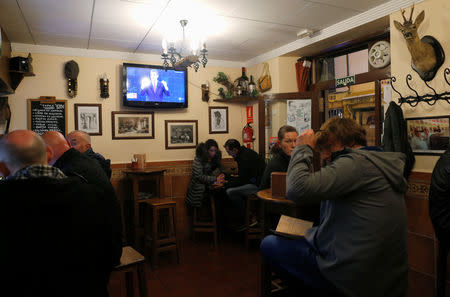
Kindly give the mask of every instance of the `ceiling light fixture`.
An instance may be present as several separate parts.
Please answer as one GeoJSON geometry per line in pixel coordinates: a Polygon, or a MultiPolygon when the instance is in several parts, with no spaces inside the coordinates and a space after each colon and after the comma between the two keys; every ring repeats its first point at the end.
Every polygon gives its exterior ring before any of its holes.
{"type": "Polygon", "coordinates": [[[201,63],[204,68],[208,61],[206,56],[207,56],[206,44],[205,41],[200,42],[201,50],[198,50],[199,46],[199,43],[192,40],[191,43],[191,51],[190,55],[183,57],[182,53],[185,42],[185,28],[188,22],[187,20],[179,20],[183,31],[183,39],[180,48],[177,50],[174,42],[170,42],[168,48],[167,41],[163,38],[162,45],[162,52],[161,57],[163,61],[163,66],[166,70],[171,64],[174,69],[183,69],[189,67],[193,67],[197,73],[200,63],[201,63]]]}

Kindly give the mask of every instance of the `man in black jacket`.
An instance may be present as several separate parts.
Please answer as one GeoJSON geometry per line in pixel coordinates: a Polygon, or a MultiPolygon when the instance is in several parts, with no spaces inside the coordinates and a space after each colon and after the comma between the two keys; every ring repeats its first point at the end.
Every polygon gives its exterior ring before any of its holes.
{"type": "Polygon", "coordinates": [[[120,231],[120,217],[117,217],[114,204],[103,189],[87,183],[76,177],[69,178],[58,169],[47,165],[46,147],[41,137],[31,131],[23,130],[16,130],[3,137],[0,141],[0,162],[3,176],[7,177],[5,181],[0,181],[0,190],[3,205],[0,209],[0,233],[2,237],[0,248],[0,262],[7,273],[0,279],[0,285],[4,291],[14,292],[13,296],[80,296],[99,297],[108,296],[107,285],[109,275],[115,265],[119,263],[122,249],[120,231]]]}
{"type": "Polygon", "coordinates": [[[98,163],[93,161],[75,149],[70,147],[70,145],[61,133],[54,131],[49,131],[41,135],[47,146],[47,153],[48,163],[59,169],[69,176],[76,176],[92,184],[98,185],[115,193],[109,179],[98,163]]]}
{"type": "Polygon", "coordinates": [[[436,164],[432,174],[429,197],[429,208],[431,220],[433,224],[437,238],[446,246],[450,248],[450,149],[448,149],[440,158],[436,164]]]}
{"type": "Polygon", "coordinates": [[[265,167],[265,163],[264,159],[252,150],[240,145],[239,141],[235,139],[230,139],[225,142],[224,147],[228,154],[234,158],[238,165],[238,177],[229,180],[226,186],[227,188],[226,192],[233,206],[237,213],[240,225],[239,223],[236,231],[241,231],[245,230],[244,222],[246,206],[246,197],[257,192],[259,184],[260,184],[265,167]]]}
{"type": "Polygon", "coordinates": [[[84,131],[74,130],[67,135],[67,139],[72,147],[78,151],[86,156],[95,160],[105,172],[108,178],[112,178],[111,177],[110,159],[105,159],[101,154],[94,152],[92,148],[91,143],[90,135],[84,131]]]}

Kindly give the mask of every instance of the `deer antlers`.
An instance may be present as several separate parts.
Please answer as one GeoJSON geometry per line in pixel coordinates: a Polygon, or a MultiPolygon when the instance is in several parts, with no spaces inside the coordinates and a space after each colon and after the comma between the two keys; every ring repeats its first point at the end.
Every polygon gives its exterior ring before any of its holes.
{"type": "Polygon", "coordinates": [[[413,6],[412,6],[410,15],[409,20],[406,19],[404,13],[407,11],[403,9],[400,9],[402,16],[404,20],[404,23],[412,23],[412,17],[414,9],[414,3],[413,6]]]}

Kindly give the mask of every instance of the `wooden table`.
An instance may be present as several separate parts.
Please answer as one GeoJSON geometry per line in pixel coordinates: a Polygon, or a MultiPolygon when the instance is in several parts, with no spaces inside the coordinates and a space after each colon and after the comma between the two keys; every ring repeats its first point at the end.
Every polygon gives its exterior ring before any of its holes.
{"type": "Polygon", "coordinates": [[[134,211],[131,216],[130,220],[134,231],[134,243],[136,248],[140,251],[142,251],[143,245],[144,226],[140,217],[139,206],[141,201],[138,199],[139,195],[139,182],[144,181],[155,180],[156,184],[156,190],[153,197],[163,198],[161,196],[164,187],[163,182],[163,175],[166,170],[162,169],[153,169],[145,168],[143,169],[128,169],[123,171],[127,178],[131,180],[132,184],[132,193],[131,197],[133,200],[133,207],[134,211]]]}
{"type": "Polygon", "coordinates": [[[281,204],[289,206],[296,207],[296,205],[293,201],[289,200],[284,197],[276,196],[272,196],[272,189],[268,188],[270,189],[265,189],[258,192],[257,193],[258,198],[260,198],[262,203],[261,204],[261,227],[262,225],[264,235],[267,234],[266,222],[266,203],[272,203],[281,204]]]}

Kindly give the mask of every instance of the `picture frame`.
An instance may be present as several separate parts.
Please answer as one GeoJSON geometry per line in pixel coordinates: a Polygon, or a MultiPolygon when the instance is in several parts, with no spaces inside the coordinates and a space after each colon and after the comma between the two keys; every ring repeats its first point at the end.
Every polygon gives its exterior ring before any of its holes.
{"type": "Polygon", "coordinates": [[[198,120],[165,120],[165,145],[166,149],[181,149],[196,148],[198,141],[198,120]]]}
{"type": "Polygon", "coordinates": [[[74,112],[75,126],[75,130],[80,130],[85,132],[92,136],[95,135],[102,135],[102,108],[101,104],[74,104],[74,112]]]}
{"type": "Polygon", "coordinates": [[[443,116],[426,117],[410,118],[406,118],[408,140],[414,153],[418,154],[439,155],[445,152],[449,148],[450,142],[450,115],[443,116]]]}
{"type": "Polygon", "coordinates": [[[228,107],[220,106],[216,106],[218,107],[209,107],[209,134],[224,134],[228,133],[228,107]]]}
{"type": "Polygon", "coordinates": [[[154,139],[154,112],[140,111],[111,111],[112,135],[112,140],[129,139],[154,139]]]}

